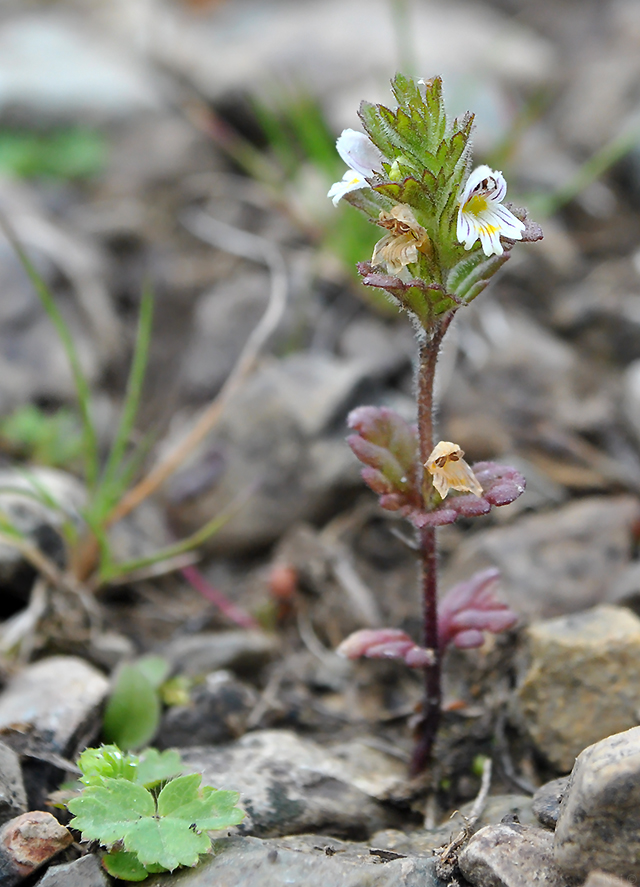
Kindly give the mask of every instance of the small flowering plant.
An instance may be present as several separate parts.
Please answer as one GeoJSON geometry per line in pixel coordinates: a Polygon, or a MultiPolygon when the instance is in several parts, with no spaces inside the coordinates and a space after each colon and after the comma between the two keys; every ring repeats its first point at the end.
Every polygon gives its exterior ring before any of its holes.
{"type": "Polygon", "coordinates": [[[449,643],[465,649],[482,645],[485,632],[500,632],[514,625],[518,616],[497,598],[498,571],[484,571],[450,590],[438,606],[435,527],[483,514],[515,500],[525,489],[525,480],[515,469],[489,461],[469,465],[456,442],[434,440],[433,387],[437,359],[442,340],[456,312],[477,297],[508,258],[515,243],[541,240],[541,228],[530,220],[526,210],[504,203],[508,186],[501,172],[482,165],[471,171],[470,144],[473,115],[447,121],[440,78],[416,82],[399,74],[391,81],[397,109],[362,102],[359,114],[365,133],[347,128],[337,140],[337,149],[348,168],[342,180],[333,185],[328,194],[335,204],[344,198],[385,231],[369,260],[358,265],[364,285],[381,289],[412,318],[420,347],[416,373],[417,424],[413,427],[388,407],[360,406],[349,415],[350,446],[361,463],[364,482],[378,495],[381,507],[401,514],[415,526],[421,558],[424,626],[421,644],[394,628],[358,631],[345,640],[338,649],[347,657],[398,658],[410,667],[425,670],[425,697],[411,769],[415,775],[427,767],[441,717],[441,655],[449,643]]]}

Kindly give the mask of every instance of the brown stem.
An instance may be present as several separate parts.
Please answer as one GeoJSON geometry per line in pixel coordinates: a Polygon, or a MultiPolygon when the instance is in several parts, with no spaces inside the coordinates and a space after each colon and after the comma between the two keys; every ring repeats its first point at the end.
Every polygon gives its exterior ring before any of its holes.
{"type": "MultiPolygon", "coordinates": [[[[435,655],[433,663],[425,668],[425,693],[422,716],[411,764],[411,775],[418,775],[428,766],[439,726],[441,710],[441,655],[438,642],[437,595],[437,557],[435,527],[425,527],[419,531],[419,539],[421,558],[423,613],[423,643],[428,648],[434,650],[435,655]]],[[[429,510],[432,485],[424,466],[434,446],[433,421],[434,404],[433,397],[436,364],[442,339],[450,321],[448,317],[438,327],[431,337],[424,340],[420,347],[420,358],[417,377],[419,450],[422,475],[421,486],[425,509],[429,510]]]]}

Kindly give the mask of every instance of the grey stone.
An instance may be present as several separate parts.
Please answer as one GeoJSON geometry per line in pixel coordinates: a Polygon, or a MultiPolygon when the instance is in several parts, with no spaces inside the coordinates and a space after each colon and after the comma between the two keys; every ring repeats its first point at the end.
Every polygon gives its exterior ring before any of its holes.
{"type": "Polygon", "coordinates": [[[587,746],[613,733],[627,729],[637,724],[640,701],[640,619],[628,610],[610,605],[602,605],[585,612],[533,624],[525,631],[528,664],[517,689],[517,713],[539,750],[558,770],[568,772],[572,767],[575,757],[587,746]]]}
{"type": "Polygon", "coordinates": [[[533,812],[538,820],[543,826],[554,829],[556,826],[562,800],[570,777],[560,777],[542,785],[534,794],[532,805],[533,812]]]}
{"type": "MultiPolygon", "coordinates": [[[[83,525],[79,513],[86,501],[86,491],[80,481],[68,473],[54,469],[34,466],[27,471],[33,481],[23,472],[8,468],[0,470],[0,509],[14,527],[45,552],[53,561],[63,566],[63,543],[60,534],[63,523],[70,520],[78,529],[83,525]],[[59,506],[58,510],[47,506],[37,499],[42,488],[59,506]]],[[[10,584],[23,561],[22,555],[13,547],[0,541],[0,581],[10,584]]]]}
{"type": "MultiPolygon", "coordinates": [[[[441,825],[434,829],[422,829],[411,832],[394,829],[388,829],[375,833],[370,840],[371,846],[405,854],[409,856],[428,856],[436,849],[446,845],[464,828],[465,817],[470,816],[475,801],[471,801],[461,807],[454,816],[447,818],[441,825]]],[[[522,825],[536,825],[536,820],[532,810],[532,801],[529,796],[509,794],[490,796],[476,824],[477,829],[490,825],[500,823],[503,818],[516,816],[522,825]]]]}
{"type": "Polygon", "coordinates": [[[72,656],[53,656],[29,665],[13,677],[0,695],[0,729],[17,724],[30,725],[38,737],[46,741],[49,748],[59,754],[75,753],[74,743],[88,734],[92,734],[98,725],[99,709],[109,690],[109,682],[103,674],[83,660],[72,656]]]}
{"type": "Polygon", "coordinates": [[[0,825],[18,815],[27,811],[27,801],[19,757],[9,746],[0,741],[0,825]]]}
{"type": "Polygon", "coordinates": [[[145,884],[149,887],[163,887],[169,883],[174,887],[246,887],[280,887],[287,884],[303,887],[316,887],[321,884],[325,887],[446,887],[435,875],[435,859],[413,858],[397,859],[381,864],[379,859],[369,854],[366,845],[356,845],[358,851],[349,853],[349,846],[332,838],[314,835],[301,837],[310,839],[302,842],[294,837],[277,840],[261,840],[249,837],[214,840],[213,855],[204,859],[196,868],[176,872],[168,881],[166,876],[152,876],[145,884]]]}
{"type": "Polygon", "coordinates": [[[628,496],[615,497],[588,497],[549,512],[522,518],[510,526],[493,528],[474,534],[473,538],[461,544],[450,568],[446,570],[443,585],[449,586],[477,570],[490,566],[498,566],[502,575],[501,593],[514,610],[529,619],[547,618],[580,611],[599,603],[608,602],[616,595],[615,578],[624,571],[631,559],[634,523],[640,515],[638,499],[628,496]]]}
{"type": "Polygon", "coordinates": [[[164,748],[180,746],[215,745],[231,741],[245,733],[248,716],[258,701],[258,694],[253,688],[239,681],[227,671],[217,671],[207,675],[204,683],[195,687],[188,705],[170,706],[163,715],[155,745],[164,748]]]}
{"type": "Polygon", "coordinates": [[[100,864],[99,857],[93,854],[89,854],[72,862],[60,865],[51,866],[44,875],[37,883],[36,887],[108,887],[110,882],[100,864]]]}
{"type": "Polygon", "coordinates": [[[640,876],[640,727],[635,727],[624,732],[610,736],[585,749],[576,760],[557,822],[554,851],[557,864],[567,875],[584,878],[591,870],[600,869],[637,883],[640,876]]]}
{"type": "Polygon", "coordinates": [[[251,271],[243,273],[219,284],[211,291],[201,296],[195,307],[191,339],[186,349],[182,372],[187,392],[196,396],[209,396],[219,389],[229,374],[241,350],[267,305],[270,285],[266,272],[251,271]]]}
{"type": "Polygon", "coordinates": [[[103,30],[89,27],[78,18],[52,10],[10,17],[1,24],[0,32],[0,109],[17,108],[45,119],[56,120],[83,117],[113,118],[158,105],[158,97],[151,76],[126,50],[126,44],[110,41],[103,30]]]}
{"type": "Polygon", "coordinates": [[[231,400],[208,444],[209,450],[175,477],[169,491],[172,518],[186,533],[202,525],[215,513],[219,513],[237,498],[239,492],[253,486],[250,504],[238,510],[206,544],[210,550],[224,553],[263,546],[272,542],[297,520],[320,518],[334,503],[338,493],[359,484],[358,464],[344,442],[346,413],[356,403],[359,386],[367,379],[367,367],[359,361],[343,361],[329,354],[306,353],[275,360],[267,360],[231,400]],[[212,472],[208,484],[204,478],[201,464],[216,454],[220,468],[212,472]]]}
{"type": "Polygon", "coordinates": [[[503,823],[485,827],[475,834],[459,855],[458,862],[461,871],[474,887],[530,887],[534,884],[544,887],[566,887],[568,882],[555,864],[553,857],[553,835],[547,830],[511,823],[503,823]]]}
{"type": "Polygon", "coordinates": [[[240,804],[248,813],[238,828],[239,833],[266,837],[309,831],[326,831],[339,836],[362,837],[377,829],[396,824],[396,814],[374,799],[400,781],[405,774],[402,762],[360,744],[356,753],[349,755],[343,747],[326,748],[286,730],[261,730],[247,734],[234,743],[216,748],[188,748],[181,751],[189,771],[202,773],[204,783],[241,792],[240,804]]]}
{"type": "Polygon", "coordinates": [[[275,657],[278,651],[278,644],[275,637],[258,631],[231,630],[227,631],[201,633],[179,637],[158,649],[171,665],[174,672],[193,676],[203,675],[222,669],[226,669],[243,674],[254,674],[275,657]]]}

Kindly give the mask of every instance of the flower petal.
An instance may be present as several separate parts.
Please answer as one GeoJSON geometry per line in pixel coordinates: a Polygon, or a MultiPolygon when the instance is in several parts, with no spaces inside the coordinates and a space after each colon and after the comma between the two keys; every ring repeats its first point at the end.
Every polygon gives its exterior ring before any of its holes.
{"type": "Polygon", "coordinates": [[[382,172],[383,155],[367,136],[352,129],[345,129],[336,141],[336,148],[340,156],[349,167],[364,176],[370,177],[375,171],[382,172]]]}
{"type": "Polygon", "coordinates": [[[363,175],[349,168],[344,175],[342,181],[333,184],[327,195],[331,199],[335,207],[343,196],[355,190],[369,187],[363,175]]]}

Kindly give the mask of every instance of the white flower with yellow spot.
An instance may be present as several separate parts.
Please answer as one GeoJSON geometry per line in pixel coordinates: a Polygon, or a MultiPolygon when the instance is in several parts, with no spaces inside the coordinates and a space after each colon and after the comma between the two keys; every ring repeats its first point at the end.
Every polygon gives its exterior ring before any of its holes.
{"type": "Polygon", "coordinates": [[[462,492],[469,492],[479,497],[483,494],[482,487],[470,467],[463,458],[464,452],[457,444],[445,441],[440,441],[433,450],[424,466],[433,477],[433,484],[440,496],[445,499],[450,489],[462,492]]]}
{"type": "Polygon", "coordinates": [[[500,236],[513,240],[521,240],[526,226],[508,208],[502,205],[507,189],[506,181],[500,171],[495,171],[486,165],[481,165],[471,173],[458,200],[460,206],[457,223],[457,237],[468,251],[479,238],[484,252],[486,256],[503,255],[503,247],[500,240],[500,236]]]}
{"type": "Polygon", "coordinates": [[[382,171],[383,156],[366,135],[351,129],[345,129],[337,139],[336,148],[340,156],[349,167],[341,181],[333,184],[327,196],[331,198],[335,207],[341,198],[352,191],[370,187],[366,179],[382,171]]]}

